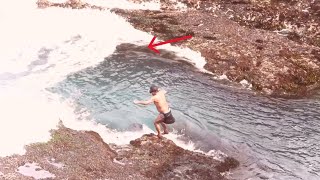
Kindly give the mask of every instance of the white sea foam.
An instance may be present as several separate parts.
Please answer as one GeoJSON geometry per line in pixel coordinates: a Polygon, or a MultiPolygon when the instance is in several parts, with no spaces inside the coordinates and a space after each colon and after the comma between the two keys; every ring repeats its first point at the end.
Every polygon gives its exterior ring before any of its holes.
{"type": "Polygon", "coordinates": [[[48,163],[54,166],[59,169],[61,169],[65,167],[65,165],[64,164],[60,162],[55,162],[57,161],[53,158],[49,159],[51,160],[47,160],[48,163]]]}
{"type": "Polygon", "coordinates": [[[18,172],[23,175],[26,176],[32,177],[36,179],[54,178],[56,176],[48,171],[44,170],[39,166],[38,167],[37,163],[27,163],[24,165],[19,167],[17,171],[18,172]]]}
{"type": "MultiPolygon", "coordinates": [[[[126,144],[131,140],[139,137],[143,134],[153,132],[150,128],[144,127],[142,131],[136,132],[119,132],[108,129],[103,125],[99,124],[88,118],[86,114],[76,114],[72,103],[60,100],[58,96],[47,91],[46,88],[54,86],[58,82],[64,79],[69,74],[97,64],[113,52],[118,44],[127,42],[143,45],[147,45],[153,36],[135,29],[122,18],[108,11],[97,11],[88,9],[76,10],[57,8],[37,9],[34,1],[20,1],[14,0],[3,2],[0,11],[1,31],[0,36],[0,77],[3,73],[13,75],[11,80],[0,80],[0,107],[1,111],[0,124],[0,157],[16,153],[20,154],[24,153],[24,145],[34,142],[40,142],[47,141],[50,137],[49,130],[55,128],[61,118],[66,126],[79,130],[93,130],[99,133],[107,143],[126,144]],[[38,58],[45,53],[46,58],[38,58]],[[3,81],[10,81],[8,84],[3,81]]],[[[205,61],[199,54],[188,49],[182,49],[168,45],[164,48],[175,51],[179,55],[194,61],[196,67],[203,69],[205,61]]],[[[112,0],[113,7],[122,7],[124,1],[112,0]]],[[[157,8],[153,5],[143,7],[152,8],[157,8]]],[[[188,143],[185,148],[192,149],[188,143]]]]}
{"type": "Polygon", "coordinates": [[[240,84],[244,87],[248,89],[251,89],[252,88],[252,84],[250,83],[245,79],[244,78],[241,82],[240,80],[240,84]]]}

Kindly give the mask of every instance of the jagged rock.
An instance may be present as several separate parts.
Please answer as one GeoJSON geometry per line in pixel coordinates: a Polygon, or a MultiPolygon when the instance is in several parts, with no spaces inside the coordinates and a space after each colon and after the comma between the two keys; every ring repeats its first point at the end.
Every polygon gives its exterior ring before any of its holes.
{"type": "Polygon", "coordinates": [[[181,148],[175,145],[172,141],[165,138],[160,139],[153,134],[148,134],[141,137],[129,143],[135,147],[133,149],[124,155],[125,158],[132,159],[132,167],[139,171],[146,176],[153,179],[170,179],[174,178],[183,179],[190,179],[217,180],[224,179],[220,174],[220,172],[224,172],[239,166],[239,162],[233,158],[230,157],[223,162],[218,161],[208,157],[202,154],[192,152],[181,148]]]}
{"type": "Polygon", "coordinates": [[[102,139],[97,133],[90,131],[77,131],[69,129],[65,127],[61,127],[57,130],[52,131],[52,139],[47,143],[36,143],[27,146],[25,155],[17,155],[1,158],[0,159],[0,170],[5,176],[9,174],[19,177],[18,179],[28,179],[28,177],[24,176],[15,171],[17,168],[27,163],[37,163],[40,167],[53,174],[54,174],[56,179],[98,179],[102,178],[123,179],[146,179],[141,175],[132,171],[123,171],[122,166],[113,162],[113,160],[117,154],[102,139]],[[58,166],[54,164],[61,164],[62,168],[58,166]]]}
{"type": "Polygon", "coordinates": [[[16,171],[20,166],[24,166],[27,163],[37,163],[38,169],[47,171],[54,175],[56,179],[112,179],[127,180],[162,179],[170,179],[180,177],[184,179],[200,179],[221,180],[225,178],[219,174],[230,169],[237,167],[237,160],[230,157],[223,162],[215,160],[210,157],[197,153],[185,150],[177,146],[171,141],[165,138],[160,139],[153,134],[145,135],[131,142],[132,145],[123,146],[109,145],[104,142],[100,135],[92,131],[77,131],[67,128],[60,124],[58,129],[52,131],[52,139],[46,143],[37,143],[26,146],[26,153],[23,155],[16,155],[0,158],[0,176],[9,179],[32,179],[34,178],[25,176],[16,171]]]}

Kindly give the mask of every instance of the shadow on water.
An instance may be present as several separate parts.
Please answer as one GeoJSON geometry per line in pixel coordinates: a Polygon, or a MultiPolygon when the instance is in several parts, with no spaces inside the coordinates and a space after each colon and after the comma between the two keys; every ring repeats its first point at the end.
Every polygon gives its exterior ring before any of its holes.
{"type": "Polygon", "coordinates": [[[134,99],[149,99],[148,89],[151,84],[156,84],[167,90],[169,104],[178,122],[172,127],[184,134],[184,139],[193,141],[197,149],[207,152],[213,149],[222,151],[229,155],[233,156],[241,162],[241,167],[234,174],[235,179],[310,179],[308,180],[319,179],[320,165],[319,154],[320,130],[319,132],[320,122],[319,115],[320,105],[319,96],[307,99],[293,100],[277,99],[257,96],[247,90],[231,87],[226,83],[217,82],[212,76],[198,71],[190,64],[184,62],[182,58],[175,56],[172,52],[162,51],[160,57],[146,48],[130,44],[123,44],[118,46],[116,51],[97,66],[88,68],[70,75],[66,79],[50,89],[66,98],[72,98],[79,108],[86,108],[95,120],[112,128],[120,130],[140,128],[139,124],[145,124],[154,130],[153,121],[157,114],[156,109],[152,106],[143,107],[132,104],[134,99]]]}

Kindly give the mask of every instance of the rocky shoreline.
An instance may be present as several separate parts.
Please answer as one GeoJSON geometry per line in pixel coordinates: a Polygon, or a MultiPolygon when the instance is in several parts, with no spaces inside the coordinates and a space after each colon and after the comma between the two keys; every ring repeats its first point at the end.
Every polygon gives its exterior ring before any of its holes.
{"type": "MultiPolygon", "coordinates": [[[[317,43],[319,39],[316,34],[319,30],[317,24],[319,19],[316,13],[310,15],[313,19],[314,28],[311,28],[298,38],[298,33],[294,29],[289,31],[287,36],[280,35],[272,31],[283,29],[288,16],[289,10],[280,11],[284,14],[283,20],[275,20],[268,22],[263,21],[265,17],[269,17],[264,14],[273,14],[272,7],[277,5],[270,6],[248,1],[221,1],[217,2],[211,1],[197,1],[197,3],[193,3],[189,0],[189,9],[182,11],[167,9],[161,11],[129,10],[113,9],[114,12],[124,17],[135,27],[139,29],[153,34],[161,39],[168,39],[185,35],[193,35],[192,40],[182,42],[176,45],[187,47],[200,52],[207,62],[204,68],[217,75],[221,75],[225,74],[231,81],[236,82],[246,81],[251,84],[254,91],[273,96],[290,97],[307,95],[315,89],[319,88],[320,76],[320,59],[319,55],[320,51],[317,43]],[[250,18],[256,20],[251,23],[245,20],[248,15],[244,15],[248,8],[258,7],[262,9],[269,6],[269,11],[259,11],[261,18],[255,19],[258,16],[252,13],[250,18]],[[254,23],[262,23],[258,30],[254,23]]],[[[301,18],[291,24],[298,23],[302,24],[305,19],[301,18]]]]}
{"type": "MultiPolygon", "coordinates": [[[[191,0],[177,1],[161,0],[161,11],[112,9],[111,11],[125,18],[136,28],[154,35],[161,40],[165,40],[186,35],[192,35],[193,39],[172,44],[200,52],[207,62],[204,68],[218,76],[226,75],[230,81],[238,83],[247,82],[251,85],[251,89],[260,94],[283,97],[299,97],[309,95],[320,88],[320,17],[320,3],[316,1],[298,0],[294,1],[276,0],[257,1],[251,0],[234,0],[230,1],[218,0],[191,0]],[[182,11],[175,7],[178,2],[183,4],[187,7],[182,11]]],[[[102,10],[105,8],[95,6],[76,0],[71,0],[64,3],[50,3],[46,0],[40,0],[37,5],[42,8],[53,6],[69,8],[90,8],[102,10]]],[[[133,1],[137,3],[145,2],[149,0],[133,1]]]]}
{"type": "Polygon", "coordinates": [[[118,179],[120,180],[129,179],[135,180],[138,179],[190,179],[219,180],[228,179],[222,174],[239,166],[239,162],[233,158],[227,157],[222,161],[215,160],[211,157],[198,153],[185,150],[175,145],[172,141],[165,138],[159,139],[155,134],[147,134],[135,140],[131,141],[129,145],[123,146],[118,146],[113,144],[107,145],[96,132],[90,131],[78,131],[67,128],[60,123],[59,128],[51,132],[52,136],[51,140],[46,143],[37,143],[26,146],[26,153],[23,155],[16,155],[0,158],[0,179],[14,180],[19,179],[31,179],[38,174],[38,178],[42,177],[46,179],[118,179]],[[34,170],[29,170],[34,166],[34,170]],[[28,167],[29,175],[27,172],[28,167]]]}

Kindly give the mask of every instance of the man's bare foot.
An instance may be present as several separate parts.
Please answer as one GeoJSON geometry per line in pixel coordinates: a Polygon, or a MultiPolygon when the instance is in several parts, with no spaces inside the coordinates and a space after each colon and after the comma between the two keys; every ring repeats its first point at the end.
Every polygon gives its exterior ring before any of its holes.
{"type": "Polygon", "coordinates": [[[157,135],[159,139],[162,139],[162,135],[160,134],[157,135]]]}
{"type": "Polygon", "coordinates": [[[169,134],[168,130],[166,130],[162,133],[165,134],[169,134]]]}

